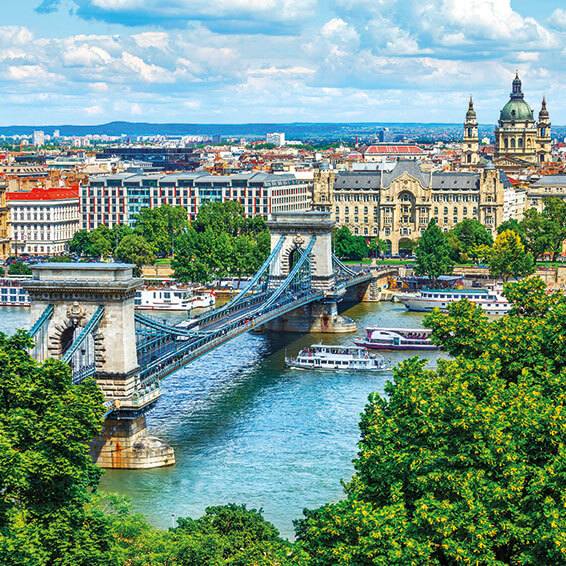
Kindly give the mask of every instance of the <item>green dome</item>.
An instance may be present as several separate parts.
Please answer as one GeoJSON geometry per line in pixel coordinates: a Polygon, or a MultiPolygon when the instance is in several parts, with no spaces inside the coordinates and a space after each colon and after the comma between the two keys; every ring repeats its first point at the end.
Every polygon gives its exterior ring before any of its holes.
{"type": "Polygon", "coordinates": [[[528,104],[522,99],[512,99],[502,108],[500,115],[500,121],[530,121],[534,120],[533,111],[528,104]]]}

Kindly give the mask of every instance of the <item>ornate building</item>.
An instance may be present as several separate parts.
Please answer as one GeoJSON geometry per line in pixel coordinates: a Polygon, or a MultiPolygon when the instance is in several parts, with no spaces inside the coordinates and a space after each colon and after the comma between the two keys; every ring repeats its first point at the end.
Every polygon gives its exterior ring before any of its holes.
{"type": "Polygon", "coordinates": [[[472,96],[470,97],[468,109],[464,125],[464,129],[462,161],[462,165],[465,167],[473,167],[477,165],[479,161],[479,142],[478,123],[476,113],[473,104],[472,96]]]}
{"type": "Polygon", "coordinates": [[[498,125],[495,130],[495,164],[505,169],[511,169],[528,165],[536,165],[549,160],[551,155],[551,125],[544,97],[538,119],[538,125],[535,121],[533,111],[524,98],[521,81],[517,73],[512,85],[510,99],[501,110],[498,125]]]}
{"type": "MultiPolygon", "coordinates": [[[[512,85],[512,90],[509,100],[501,110],[498,124],[495,130],[495,147],[494,162],[497,167],[509,172],[517,172],[530,167],[535,167],[551,159],[551,125],[545,99],[542,100],[542,106],[538,116],[538,123],[534,117],[534,112],[525,100],[522,90],[522,83],[517,73],[512,85]]],[[[464,135],[462,147],[462,165],[472,167],[479,162],[478,122],[471,97],[464,125],[464,135]]]]}
{"type": "Polygon", "coordinates": [[[514,191],[506,181],[506,177],[492,166],[480,172],[424,172],[417,162],[400,160],[392,171],[340,172],[336,174],[322,172],[315,177],[314,206],[330,206],[337,225],[347,225],[354,234],[370,237],[377,237],[387,242],[392,254],[398,254],[399,250],[410,246],[422,233],[431,219],[435,218],[441,228],[447,231],[465,218],[475,218],[495,233],[497,227],[504,219],[504,207],[507,192],[514,191]]]}

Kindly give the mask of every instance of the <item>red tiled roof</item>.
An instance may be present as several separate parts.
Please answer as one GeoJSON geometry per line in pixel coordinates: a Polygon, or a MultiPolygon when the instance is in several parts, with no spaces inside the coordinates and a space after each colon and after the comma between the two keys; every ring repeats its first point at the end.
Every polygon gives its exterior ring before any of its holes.
{"type": "Polygon", "coordinates": [[[6,197],[7,201],[40,201],[63,200],[76,198],[79,199],[79,193],[78,188],[52,188],[48,189],[40,188],[35,188],[30,191],[21,191],[7,192],[6,197]]]}
{"type": "Polygon", "coordinates": [[[369,154],[385,154],[383,155],[392,154],[422,154],[423,150],[419,147],[415,145],[373,145],[367,147],[364,153],[369,154]]]}

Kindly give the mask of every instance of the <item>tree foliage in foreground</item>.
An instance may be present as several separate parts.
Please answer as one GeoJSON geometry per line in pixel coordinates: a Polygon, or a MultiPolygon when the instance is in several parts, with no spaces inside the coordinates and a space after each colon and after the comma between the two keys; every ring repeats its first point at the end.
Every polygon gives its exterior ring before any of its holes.
{"type": "Polygon", "coordinates": [[[358,261],[368,257],[370,251],[366,239],[362,236],[355,236],[347,226],[342,226],[334,230],[333,234],[334,252],[339,258],[358,261]]]}
{"type": "Polygon", "coordinates": [[[437,369],[427,369],[424,362],[414,358],[400,364],[394,374],[394,383],[387,385],[387,399],[373,394],[361,420],[361,438],[353,479],[346,485],[346,499],[306,513],[296,526],[299,543],[312,559],[312,564],[439,565],[451,564],[530,565],[566,564],[566,453],[564,443],[566,436],[565,403],[566,395],[566,299],[559,294],[547,295],[543,281],[530,279],[506,287],[507,296],[515,305],[512,313],[494,321],[467,300],[451,305],[448,314],[434,313],[427,318],[434,337],[455,359],[439,361],[437,369]]]}
{"type": "Polygon", "coordinates": [[[19,333],[10,338],[0,333],[0,563],[30,566],[47,564],[70,565],[107,565],[116,564],[104,514],[87,506],[91,491],[97,487],[100,471],[92,462],[88,449],[90,440],[101,430],[103,410],[102,395],[93,380],[77,386],[72,385],[69,365],[51,359],[42,364],[35,362],[28,353],[31,342],[25,333],[19,333]]]}

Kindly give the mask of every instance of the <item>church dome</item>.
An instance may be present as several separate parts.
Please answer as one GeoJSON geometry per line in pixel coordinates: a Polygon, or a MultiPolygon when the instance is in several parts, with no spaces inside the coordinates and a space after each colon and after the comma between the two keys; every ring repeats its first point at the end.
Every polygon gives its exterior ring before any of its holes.
{"type": "Polygon", "coordinates": [[[533,111],[524,99],[524,95],[522,91],[522,84],[517,72],[512,84],[512,91],[510,97],[510,99],[500,112],[500,121],[533,121],[534,119],[533,111]]]}
{"type": "Polygon", "coordinates": [[[527,102],[521,99],[512,99],[502,108],[500,115],[500,121],[530,121],[534,120],[533,110],[530,107],[527,102]]]}

